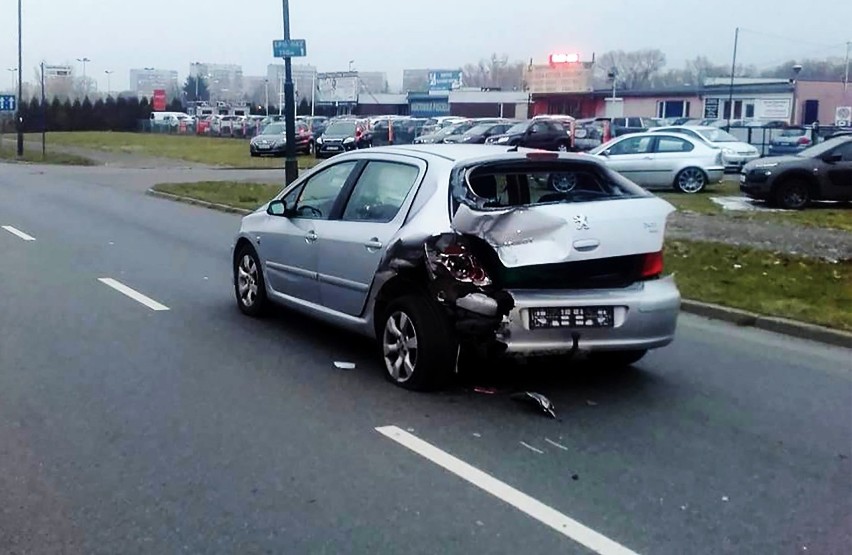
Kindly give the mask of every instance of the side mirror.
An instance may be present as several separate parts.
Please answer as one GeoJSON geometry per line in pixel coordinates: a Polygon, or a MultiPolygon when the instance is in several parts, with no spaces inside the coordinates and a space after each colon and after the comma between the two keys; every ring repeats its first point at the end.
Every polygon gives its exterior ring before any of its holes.
{"type": "Polygon", "coordinates": [[[822,156],[822,160],[825,162],[830,164],[834,163],[841,162],[843,158],[841,154],[831,154],[831,153],[822,156]]]}
{"type": "Polygon", "coordinates": [[[267,209],[267,214],[273,216],[287,216],[288,212],[287,203],[283,200],[273,200],[268,204],[267,209]]]}

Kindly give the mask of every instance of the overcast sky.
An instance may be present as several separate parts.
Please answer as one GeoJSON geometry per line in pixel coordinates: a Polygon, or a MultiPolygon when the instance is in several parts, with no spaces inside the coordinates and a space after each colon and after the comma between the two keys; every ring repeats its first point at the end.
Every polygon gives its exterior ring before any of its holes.
{"type": "MultiPolygon", "coordinates": [[[[290,0],[292,37],[307,39],[309,56],[303,60],[323,71],[346,70],[349,60],[355,60],[355,69],[386,71],[392,86],[399,85],[403,68],[455,68],[497,52],[518,59],[544,61],[550,51],[580,52],[584,60],[608,50],[658,48],[665,52],[669,67],[680,66],[685,60],[703,54],[720,63],[730,63],[734,28],[741,25],[740,59],[744,63],[766,67],[792,58],[845,56],[845,42],[852,39],[852,0],[460,0],[290,0]]],[[[90,57],[87,73],[105,87],[104,70],[114,70],[112,88],[126,88],[130,67],[176,69],[184,80],[193,61],[242,64],[245,75],[262,75],[272,59],[271,41],[283,35],[281,0],[141,0],[24,0],[24,79],[32,80],[38,62],[77,64],[76,58],[90,57]]],[[[5,69],[17,66],[16,0],[0,0],[0,88],[10,87],[14,75],[5,69]]]]}

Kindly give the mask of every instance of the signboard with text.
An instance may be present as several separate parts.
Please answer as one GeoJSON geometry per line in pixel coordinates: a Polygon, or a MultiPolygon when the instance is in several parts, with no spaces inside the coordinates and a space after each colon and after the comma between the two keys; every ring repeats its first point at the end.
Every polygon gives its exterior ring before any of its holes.
{"type": "Polygon", "coordinates": [[[791,109],[792,103],[791,99],[757,99],[755,102],[755,117],[759,119],[772,120],[779,120],[788,121],[791,115],[791,109]]]}
{"type": "Polygon", "coordinates": [[[306,50],[306,39],[290,39],[288,40],[273,40],[273,54],[276,58],[299,57],[304,57],[307,55],[306,50]]]}
{"type": "Polygon", "coordinates": [[[577,93],[588,92],[592,90],[592,64],[580,63],[573,64],[541,65],[533,65],[526,69],[525,80],[529,93],[534,94],[559,93],[577,93]]]}
{"type": "Polygon", "coordinates": [[[431,117],[446,116],[450,115],[450,108],[448,96],[420,95],[409,95],[410,116],[415,117],[431,117]]]}
{"type": "Polygon", "coordinates": [[[447,91],[461,88],[462,84],[462,70],[430,70],[428,78],[429,80],[429,91],[447,91]]]}
{"type": "Polygon", "coordinates": [[[359,80],[356,72],[338,72],[334,73],[321,73],[317,74],[317,81],[316,102],[320,104],[338,104],[343,103],[348,104],[357,103],[358,99],[359,85],[359,80]]]}
{"type": "Polygon", "coordinates": [[[17,109],[16,95],[0,95],[0,112],[15,112],[17,109]]]}
{"type": "Polygon", "coordinates": [[[837,106],[835,114],[835,126],[840,127],[852,127],[852,106],[837,106]]]}
{"type": "Polygon", "coordinates": [[[166,91],[163,89],[156,89],[153,91],[152,102],[152,107],[153,111],[166,111],[167,102],[166,91]]]}
{"type": "Polygon", "coordinates": [[[720,117],[719,114],[720,98],[706,98],[704,105],[704,113],[703,115],[704,119],[717,119],[720,117]]]}

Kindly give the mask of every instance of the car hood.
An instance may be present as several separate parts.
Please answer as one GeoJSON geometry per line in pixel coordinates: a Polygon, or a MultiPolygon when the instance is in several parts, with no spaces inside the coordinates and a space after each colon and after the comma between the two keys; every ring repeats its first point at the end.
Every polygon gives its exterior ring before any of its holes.
{"type": "Polygon", "coordinates": [[[349,134],[330,134],[326,133],[322,135],[322,140],[344,140],[348,138],[355,138],[349,134]]]}
{"type": "Polygon", "coordinates": [[[485,240],[496,252],[503,265],[508,268],[594,259],[658,252],[662,249],[667,217],[675,207],[656,196],[632,198],[591,202],[546,204],[504,209],[477,209],[462,203],[452,220],[452,227],[457,233],[473,235],[485,240]]]}
{"type": "Polygon", "coordinates": [[[793,155],[786,155],[784,156],[762,157],[748,163],[744,166],[744,170],[754,169],[753,168],[770,164],[780,164],[803,163],[807,162],[810,159],[793,155]]]}
{"type": "Polygon", "coordinates": [[[260,142],[264,141],[269,142],[281,141],[285,141],[286,139],[285,135],[281,134],[262,134],[258,135],[252,139],[252,142],[260,142]]]}

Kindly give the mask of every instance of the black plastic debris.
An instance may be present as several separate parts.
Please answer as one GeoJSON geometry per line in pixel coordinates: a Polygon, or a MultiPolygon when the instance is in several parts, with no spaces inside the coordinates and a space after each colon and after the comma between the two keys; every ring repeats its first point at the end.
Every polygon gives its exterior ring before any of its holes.
{"type": "Polygon", "coordinates": [[[535,392],[518,392],[510,396],[510,398],[521,403],[527,404],[529,406],[535,408],[554,419],[556,418],[555,407],[549,399],[543,395],[535,392]]]}

